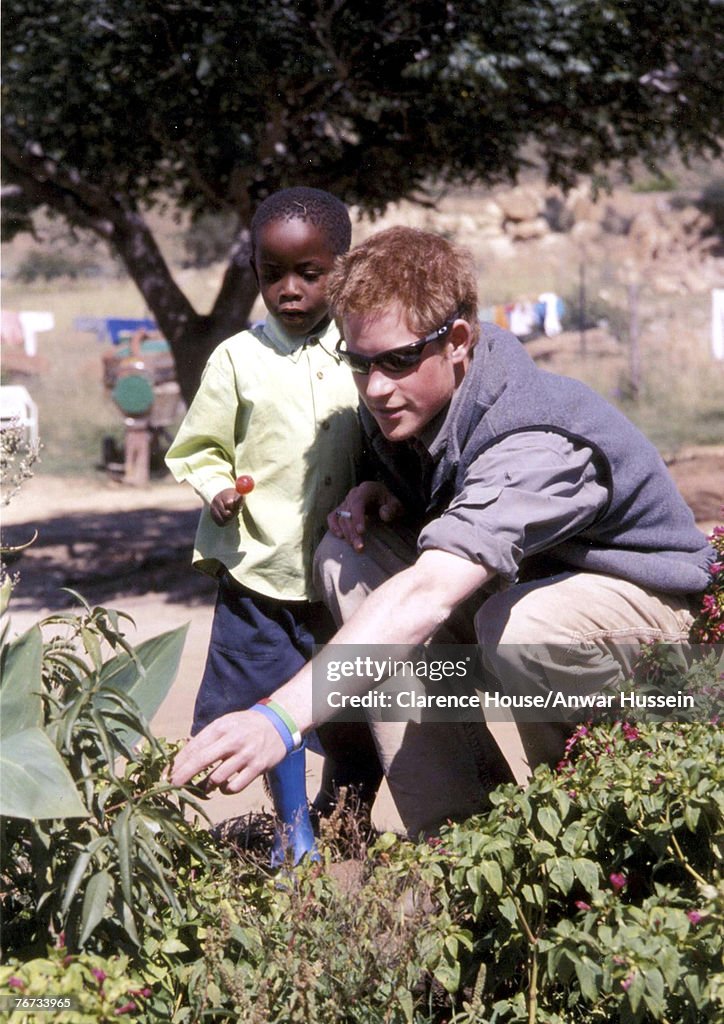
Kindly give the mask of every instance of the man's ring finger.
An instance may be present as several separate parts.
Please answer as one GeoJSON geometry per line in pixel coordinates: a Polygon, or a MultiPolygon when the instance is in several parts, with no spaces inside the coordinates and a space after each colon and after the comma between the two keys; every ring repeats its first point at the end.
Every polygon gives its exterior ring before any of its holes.
{"type": "Polygon", "coordinates": [[[335,512],[336,516],[341,519],[352,519],[352,514],[350,511],[343,509],[336,509],[335,512]]]}

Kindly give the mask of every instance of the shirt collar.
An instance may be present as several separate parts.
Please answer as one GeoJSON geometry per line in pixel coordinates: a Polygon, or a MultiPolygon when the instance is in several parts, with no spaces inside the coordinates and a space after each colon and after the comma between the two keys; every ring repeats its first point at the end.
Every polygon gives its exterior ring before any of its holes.
{"type": "Polygon", "coordinates": [[[263,326],[263,332],[265,336],[272,344],[274,348],[296,361],[300,358],[306,346],[318,343],[329,353],[336,356],[335,348],[339,335],[336,325],[333,320],[323,329],[304,337],[292,335],[288,332],[282,323],[271,314],[268,314],[263,326]]]}
{"type": "Polygon", "coordinates": [[[446,426],[447,417],[450,408],[449,404],[438,413],[424,428],[416,441],[416,447],[423,449],[436,461],[444,449],[447,435],[446,426]]]}

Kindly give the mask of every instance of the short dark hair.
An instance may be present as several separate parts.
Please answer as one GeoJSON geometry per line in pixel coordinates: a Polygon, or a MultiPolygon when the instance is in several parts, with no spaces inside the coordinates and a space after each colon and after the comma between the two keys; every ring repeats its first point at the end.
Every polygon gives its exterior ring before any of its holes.
{"type": "Polygon", "coordinates": [[[299,219],[310,222],[324,232],[330,244],[331,251],[336,256],[348,251],[351,241],[352,226],[348,211],[344,203],[327,191],[303,186],[298,186],[277,191],[264,200],[256,210],[251,223],[251,243],[253,260],[258,234],[267,223],[285,220],[299,219]]]}

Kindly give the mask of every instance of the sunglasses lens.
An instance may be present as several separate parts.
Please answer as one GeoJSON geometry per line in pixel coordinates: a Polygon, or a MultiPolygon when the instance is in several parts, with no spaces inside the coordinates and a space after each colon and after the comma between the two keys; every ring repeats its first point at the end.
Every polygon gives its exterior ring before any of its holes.
{"type": "Polygon", "coordinates": [[[454,320],[450,319],[441,327],[425,338],[406,346],[391,350],[377,357],[368,357],[353,353],[341,348],[342,340],[338,344],[336,350],[341,360],[356,374],[369,375],[372,366],[377,366],[386,372],[395,373],[402,373],[418,365],[422,360],[426,346],[446,335],[454,320]]]}
{"type": "Polygon", "coordinates": [[[355,354],[346,353],[345,361],[354,373],[368,375],[372,364],[362,357],[355,354]]]}
{"type": "Polygon", "coordinates": [[[378,363],[383,369],[393,372],[400,372],[418,365],[422,358],[423,354],[422,349],[414,351],[392,351],[379,360],[378,363]]]}

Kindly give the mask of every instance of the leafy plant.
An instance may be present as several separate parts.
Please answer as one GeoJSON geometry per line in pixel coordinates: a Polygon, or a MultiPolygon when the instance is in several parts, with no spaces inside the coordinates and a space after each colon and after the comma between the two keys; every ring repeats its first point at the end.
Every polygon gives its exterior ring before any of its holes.
{"type": "Polygon", "coordinates": [[[53,615],[2,649],[2,813],[3,940],[7,949],[43,951],[48,941],[62,942],[73,952],[84,947],[135,950],[146,931],[157,929],[164,908],[181,909],[174,884],[180,866],[206,858],[205,841],[185,820],[185,811],[199,809],[186,792],[174,788],[162,777],[171,751],[153,736],[147,721],[163,699],[177,671],[186,629],[179,629],[132,647],[121,632],[118,613],[84,603],[81,615],[53,615]],[[43,641],[42,629],[63,626],[66,632],[43,641]]]}
{"type": "Polygon", "coordinates": [[[718,556],[711,568],[711,582],[701,600],[700,608],[691,630],[691,637],[694,642],[708,644],[724,643],[724,526],[719,525],[714,527],[710,540],[718,556]]]}
{"type": "Polygon", "coordinates": [[[510,785],[493,792],[491,813],[448,828],[422,852],[422,871],[442,903],[441,921],[456,921],[466,929],[467,945],[433,947],[429,965],[454,997],[456,1024],[482,1020],[491,1022],[643,1021],[701,1022],[723,1012],[724,890],[721,867],[724,850],[724,734],[707,723],[632,725],[616,723],[579,729],[559,773],[540,767],[525,791],[510,785]]]}
{"type": "Polygon", "coordinates": [[[47,999],[50,993],[57,999],[59,1008],[48,1014],[55,1024],[107,1024],[111,1022],[138,1019],[138,1013],[152,993],[141,976],[132,966],[127,955],[104,957],[85,953],[75,956],[68,955],[65,949],[52,950],[48,957],[39,957],[23,962],[12,960],[0,968],[0,987],[10,994],[9,998],[19,1000],[19,1007],[8,1018],[15,1024],[30,1024],[38,1020],[38,1011],[23,1010],[23,1000],[27,1008],[31,999],[47,999]]]}
{"type": "MultiPolygon", "coordinates": [[[[256,865],[234,862],[196,891],[198,900],[207,904],[196,920],[195,934],[201,940],[202,954],[192,963],[181,956],[154,970],[156,988],[167,991],[166,1003],[177,1007],[173,1022],[283,1021],[287,1024],[371,1024],[412,1021],[419,994],[413,991],[421,975],[416,940],[425,920],[422,906],[404,905],[404,891],[414,885],[415,867],[395,876],[388,868],[369,859],[351,891],[340,890],[330,866],[308,865],[295,870],[293,877],[270,877],[256,865]]],[[[190,946],[187,922],[186,949],[190,946]]]]}

